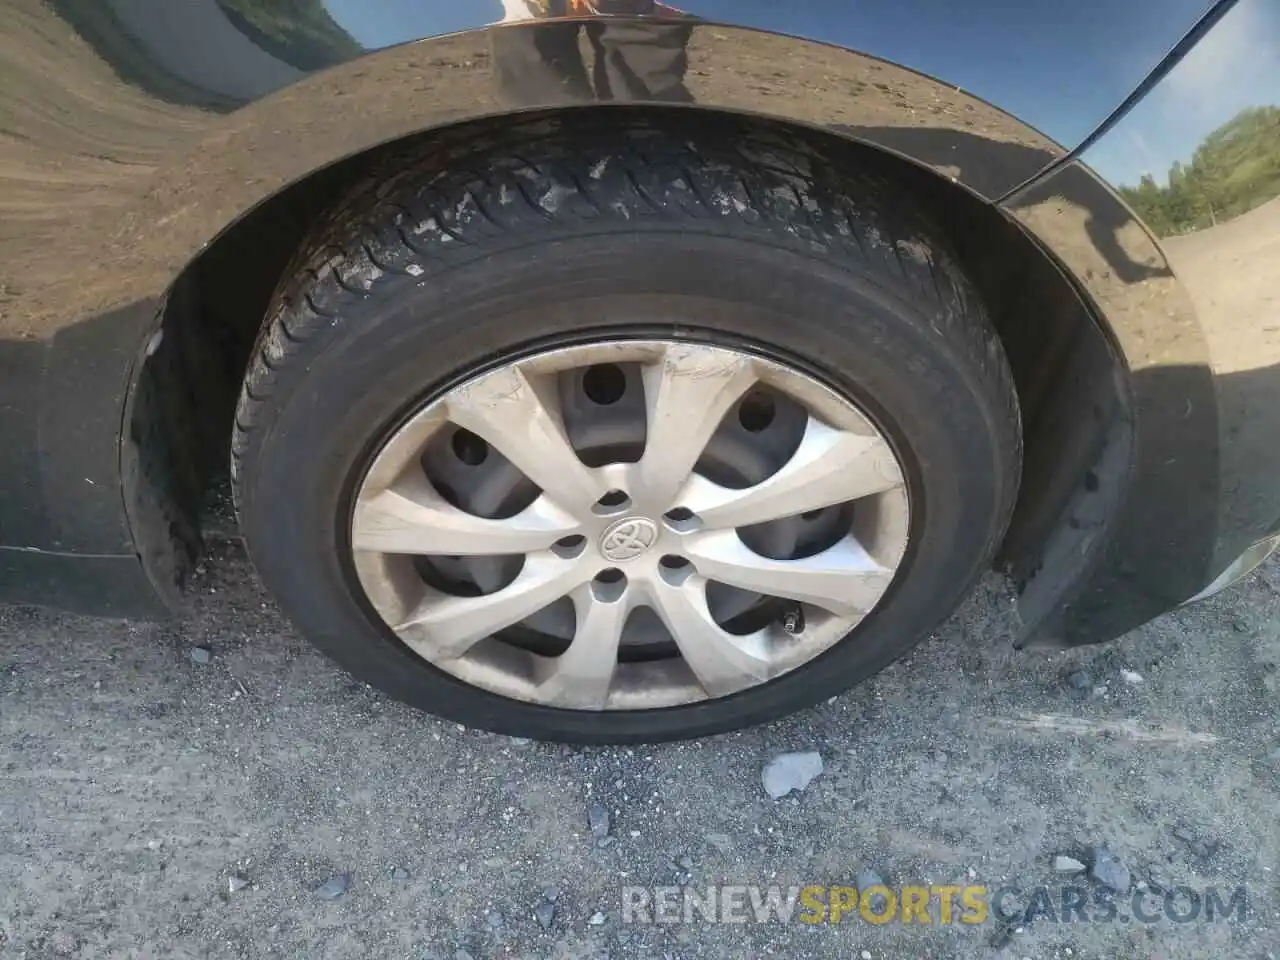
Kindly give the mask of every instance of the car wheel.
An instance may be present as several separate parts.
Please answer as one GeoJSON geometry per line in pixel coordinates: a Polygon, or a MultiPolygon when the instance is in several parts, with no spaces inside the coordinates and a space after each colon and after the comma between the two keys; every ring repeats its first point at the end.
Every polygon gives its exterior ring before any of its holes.
{"type": "Polygon", "coordinates": [[[646,741],[703,735],[768,720],[834,695],[883,668],[947,618],[989,563],[1010,514],[1020,469],[1020,424],[1010,374],[996,335],[939,233],[893,183],[778,140],[700,131],[670,135],[643,125],[561,128],[544,121],[510,129],[503,139],[397,162],[370,176],[322,220],[279,290],[244,383],[233,443],[234,488],[249,552],[269,590],[308,637],[354,675],[405,701],[457,722],[515,735],[584,742],[646,741]]]}

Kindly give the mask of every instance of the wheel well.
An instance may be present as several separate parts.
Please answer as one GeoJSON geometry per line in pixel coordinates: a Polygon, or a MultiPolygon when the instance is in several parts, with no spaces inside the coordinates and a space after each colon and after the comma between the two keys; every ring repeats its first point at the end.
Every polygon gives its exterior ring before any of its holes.
{"type": "MultiPolygon", "coordinates": [[[[1115,461],[1116,439],[1127,419],[1126,372],[1107,336],[1071,283],[1034,241],[997,209],[932,171],[900,157],[810,127],[786,126],[787,134],[810,140],[841,162],[874,166],[880,174],[901,181],[950,238],[963,265],[984,296],[1012,367],[1023,415],[1025,456],[1021,494],[1000,560],[1024,590],[1023,619],[1035,619],[1040,611],[1026,609],[1027,588],[1052,556],[1053,569],[1040,582],[1058,582],[1082,561],[1079,543],[1088,533],[1063,538],[1063,530],[1079,530],[1079,496],[1100,489],[1096,465],[1115,461]]],[[[430,151],[441,137],[482,139],[498,118],[432,131],[372,149],[320,171],[277,194],[230,227],[182,272],[172,288],[163,322],[164,337],[139,374],[131,416],[141,467],[134,511],[163,508],[178,554],[194,558],[203,537],[235,535],[235,521],[226,491],[228,445],[235,404],[249,356],[276,286],[316,218],[390,151],[430,151]]],[[[646,113],[652,123],[674,108],[590,107],[577,112],[646,113]]],[[[724,115],[729,132],[746,124],[779,125],[763,119],[724,115]]],[[[1057,596],[1057,590],[1038,603],[1047,608],[1057,596]]],[[[184,564],[172,565],[181,578],[184,564]]]]}

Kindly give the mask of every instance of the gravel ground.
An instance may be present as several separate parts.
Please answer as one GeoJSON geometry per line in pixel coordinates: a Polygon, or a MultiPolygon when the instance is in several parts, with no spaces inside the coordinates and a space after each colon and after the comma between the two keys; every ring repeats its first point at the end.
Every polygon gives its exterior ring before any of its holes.
{"type": "MultiPolygon", "coordinates": [[[[266,599],[236,545],[224,544],[209,560],[186,618],[165,625],[96,621],[19,607],[0,608],[0,955],[16,957],[145,957],[628,958],[794,957],[1267,958],[1280,951],[1279,885],[1280,733],[1275,709],[1280,657],[1280,564],[1273,563],[1221,598],[1171,614],[1113,645],[1055,654],[1010,649],[1006,599],[988,586],[930,642],[874,680],[816,710],[734,736],[651,748],[578,750],[482,734],[412,712],[353,681],[307,647],[266,599]],[[649,925],[623,922],[623,885],[845,885],[873,870],[890,884],[1089,885],[1089,879],[1053,872],[1056,855],[1092,866],[1104,844],[1137,884],[1248,886],[1247,915],[1213,923],[1056,923],[1044,916],[973,924],[778,923],[649,925]],[[803,791],[772,801],[761,783],[764,766],[785,751],[818,751],[825,769],[803,791]]],[[[1030,898],[1004,900],[1010,913],[1030,898]]]]}

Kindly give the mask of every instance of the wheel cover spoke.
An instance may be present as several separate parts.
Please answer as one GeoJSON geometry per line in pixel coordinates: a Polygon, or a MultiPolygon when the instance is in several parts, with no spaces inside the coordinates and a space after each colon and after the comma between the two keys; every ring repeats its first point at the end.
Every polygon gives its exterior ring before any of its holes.
{"type": "Polygon", "coordinates": [[[468,379],[416,412],[386,440],[356,492],[349,528],[355,571],[374,610],[413,652],[458,679],[501,696],[562,709],[597,711],[671,707],[739,693],[797,669],[840,642],[886,595],[906,550],[910,510],[904,474],[890,444],[856,407],[805,373],[753,354],[700,342],[618,340],[545,351],[468,379]],[[734,488],[735,476],[762,480],[734,488]]]}
{"type": "Polygon", "coordinates": [[[894,575],[894,571],[881,566],[851,537],[846,537],[834,546],[813,556],[795,560],[775,560],[755,554],[733,531],[718,531],[690,537],[685,550],[702,577],[742,589],[811,604],[841,616],[861,618],[874,606],[894,575]]]}
{"type": "Polygon", "coordinates": [[[568,649],[549,663],[545,678],[539,682],[539,690],[546,701],[561,707],[583,709],[604,709],[617,667],[619,649],[623,628],[633,605],[633,600],[624,590],[611,595],[596,585],[585,585],[574,591],[573,597],[577,619],[574,636],[568,649]]]}
{"type": "Polygon", "coordinates": [[[868,435],[837,430],[811,417],[798,450],[778,472],[760,484],[741,490],[728,489],[695,474],[679,499],[679,505],[693,511],[708,528],[737,528],[776,520],[885,492],[903,486],[903,475],[889,444],[877,434],[868,435]]]}
{"type": "Polygon", "coordinates": [[[703,689],[712,697],[726,696],[769,679],[774,672],[764,632],[742,637],[731,635],[717,624],[709,609],[706,597],[706,581],[695,574],[677,586],[658,578],[651,586],[653,605],[675,640],[683,658],[703,689]]]}
{"type": "Polygon", "coordinates": [[[432,658],[455,659],[463,655],[479,641],[536,613],[568,594],[591,576],[582,563],[548,553],[531,555],[517,578],[508,586],[494,593],[476,597],[458,597],[428,589],[427,594],[408,619],[394,628],[399,636],[413,648],[432,658]]]}
{"type": "Polygon", "coordinates": [[[646,451],[636,470],[636,481],[642,498],[662,510],[667,509],[691,475],[708,442],[729,410],[757,381],[752,360],[740,354],[709,353],[703,348],[687,344],[671,344],[660,361],[646,366],[644,376],[648,422],[646,451]]]}
{"type": "Polygon", "coordinates": [[[353,549],[373,552],[418,555],[443,554],[465,556],[520,554],[548,549],[559,540],[579,533],[582,524],[545,497],[541,497],[516,516],[502,520],[482,518],[456,508],[443,499],[423,473],[412,473],[388,489],[358,502],[352,524],[353,549]]]}
{"type": "Polygon", "coordinates": [[[518,366],[508,366],[456,389],[449,397],[447,403],[450,419],[456,424],[476,434],[491,444],[562,507],[571,510],[584,510],[608,489],[598,473],[586,467],[570,445],[553,391],[548,383],[540,378],[530,379],[518,366]]]}

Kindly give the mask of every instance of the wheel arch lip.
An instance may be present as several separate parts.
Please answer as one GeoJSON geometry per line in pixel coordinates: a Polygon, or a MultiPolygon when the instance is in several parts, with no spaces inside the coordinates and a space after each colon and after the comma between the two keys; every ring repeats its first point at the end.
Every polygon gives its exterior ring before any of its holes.
{"type": "Polygon", "coordinates": [[[624,105],[707,110],[816,129],[876,148],[925,168],[985,200],[992,202],[1068,155],[1069,150],[1027,122],[969,92],[912,67],[827,42],[717,22],[595,18],[643,34],[639,45],[669,29],[689,31],[688,48],[706,61],[704,70],[694,64],[686,74],[690,97],[663,92],[584,97],[559,88],[522,96],[495,77],[495,43],[506,37],[532,44],[534,36],[573,25],[561,22],[498,25],[403,42],[304,76],[222,117],[216,117],[161,164],[121,220],[118,239],[130,255],[124,277],[139,276],[153,293],[244,217],[294,185],[336,164],[395,142],[465,124],[574,108],[624,105]],[[821,78],[824,86],[852,91],[851,95],[815,98],[811,83],[772,67],[793,63],[821,78]],[[709,78],[747,76],[747,81],[696,85],[698,72],[709,78]],[[331,110],[341,108],[346,129],[335,131],[331,110]],[[937,123],[921,126],[915,115],[929,115],[937,123]],[[405,89],[405,74],[417,77],[415,88],[405,89]]]}
{"type": "Polygon", "coordinates": [[[1280,277],[1271,265],[1280,246],[1280,183],[1250,178],[1251,163],[1280,163],[1280,0],[1241,0],[1216,6],[1192,45],[1136,101],[1072,156],[1004,199],[1000,206],[1059,264],[1110,339],[1131,398],[1125,422],[1115,424],[1123,452],[1110,451],[1116,490],[1094,478],[1062,518],[1059,534],[1076,522],[1089,532],[1075,535],[1075,571],[1038,604],[1043,616],[1028,633],[1033,640],[1073,644],[1110,639],[1194,598],[1280,527],[1280,456],[1273,438],[1280,436],[1280,332],[1269,304],[1280,298],[1280,277]],[[1228,96],[1215,81],[1234,73],[1267,80],[1228,96]],[[1112,494],[1116,505],[1094,524],[1087,502],[1112,494]],[[1233,153],[1222,145],[1249,135],[1251,149],[1233,153]]]}

